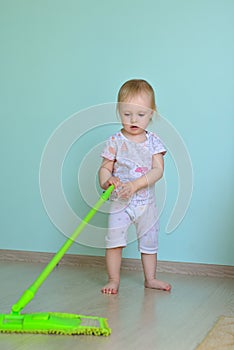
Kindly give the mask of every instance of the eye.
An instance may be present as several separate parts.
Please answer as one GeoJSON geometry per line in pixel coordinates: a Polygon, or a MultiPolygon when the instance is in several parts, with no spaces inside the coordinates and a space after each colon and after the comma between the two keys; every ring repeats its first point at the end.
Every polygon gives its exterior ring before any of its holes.
{"type": "Polygon", "coordinates": [[[144,117],[146,115],[143,113],[139,113],[139,117],[144,117]]]}
{"type": "Polygon", "coordinates": [[[124,116],[129,117],[130,117],[130,113],[126,112],[125,111],[124,116]]]}

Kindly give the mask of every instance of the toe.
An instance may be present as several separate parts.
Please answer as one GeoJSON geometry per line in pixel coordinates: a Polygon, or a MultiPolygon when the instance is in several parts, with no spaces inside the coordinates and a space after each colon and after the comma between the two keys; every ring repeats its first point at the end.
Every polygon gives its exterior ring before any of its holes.
{"type": "Polygon", "coordinates": [[[113,288],[111,291],[111,294],[117,294],[119,292],[117,290],[113,288]]]}
{"type": "Polygon", "coordinates": [[[164,290],[167,291],[171,291],[171,285],[167,285],[164,290]]]}

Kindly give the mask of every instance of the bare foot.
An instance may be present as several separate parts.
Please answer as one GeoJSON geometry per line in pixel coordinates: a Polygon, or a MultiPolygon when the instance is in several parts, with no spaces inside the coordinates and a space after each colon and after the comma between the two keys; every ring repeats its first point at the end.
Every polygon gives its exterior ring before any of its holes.
{"type": "Polygon", "coordinates": [[[116,294],[114,295],[118,294],[119,283],[114,281],[111,281],[107,283],[101,290],[103,294],[116,294]]]}
{"type": "Polygon", "coordinates": [[[152,279],[154,280],[146,281],[145,282],[145,288],[149,288],[162,290],[167,291],[171,291],[171,287],[172,288],[170,284],[163,281],[158,280],[156,279],[152,279]]]}

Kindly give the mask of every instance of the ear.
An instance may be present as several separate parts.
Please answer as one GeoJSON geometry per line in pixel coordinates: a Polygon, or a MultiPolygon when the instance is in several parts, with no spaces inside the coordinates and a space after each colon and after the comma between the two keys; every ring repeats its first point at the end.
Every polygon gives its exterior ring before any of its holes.
{"type": "Polygon", "coordinates": [[[150,121],[152,121],[153,116],[155,112],[154,110],[150,110],[152,111],[150,112],[149,117],[150,121]]]}

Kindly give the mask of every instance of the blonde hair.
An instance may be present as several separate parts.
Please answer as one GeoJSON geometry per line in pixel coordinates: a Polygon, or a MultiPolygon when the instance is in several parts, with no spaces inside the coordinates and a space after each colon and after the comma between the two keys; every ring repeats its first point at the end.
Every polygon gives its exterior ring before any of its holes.
{"type": "Polygon", "coordinates": [[[117,99],[118,103],[122,103],[128,101],[133,97],[140,94],[145,93],[151,98],[151,109],[155,111],[156,112],[157,110],[154,91],[152,87],[147,81],[140,79],[131,79],[133,80],[126,81],[121,87],[119,91],[117,99]]]}

